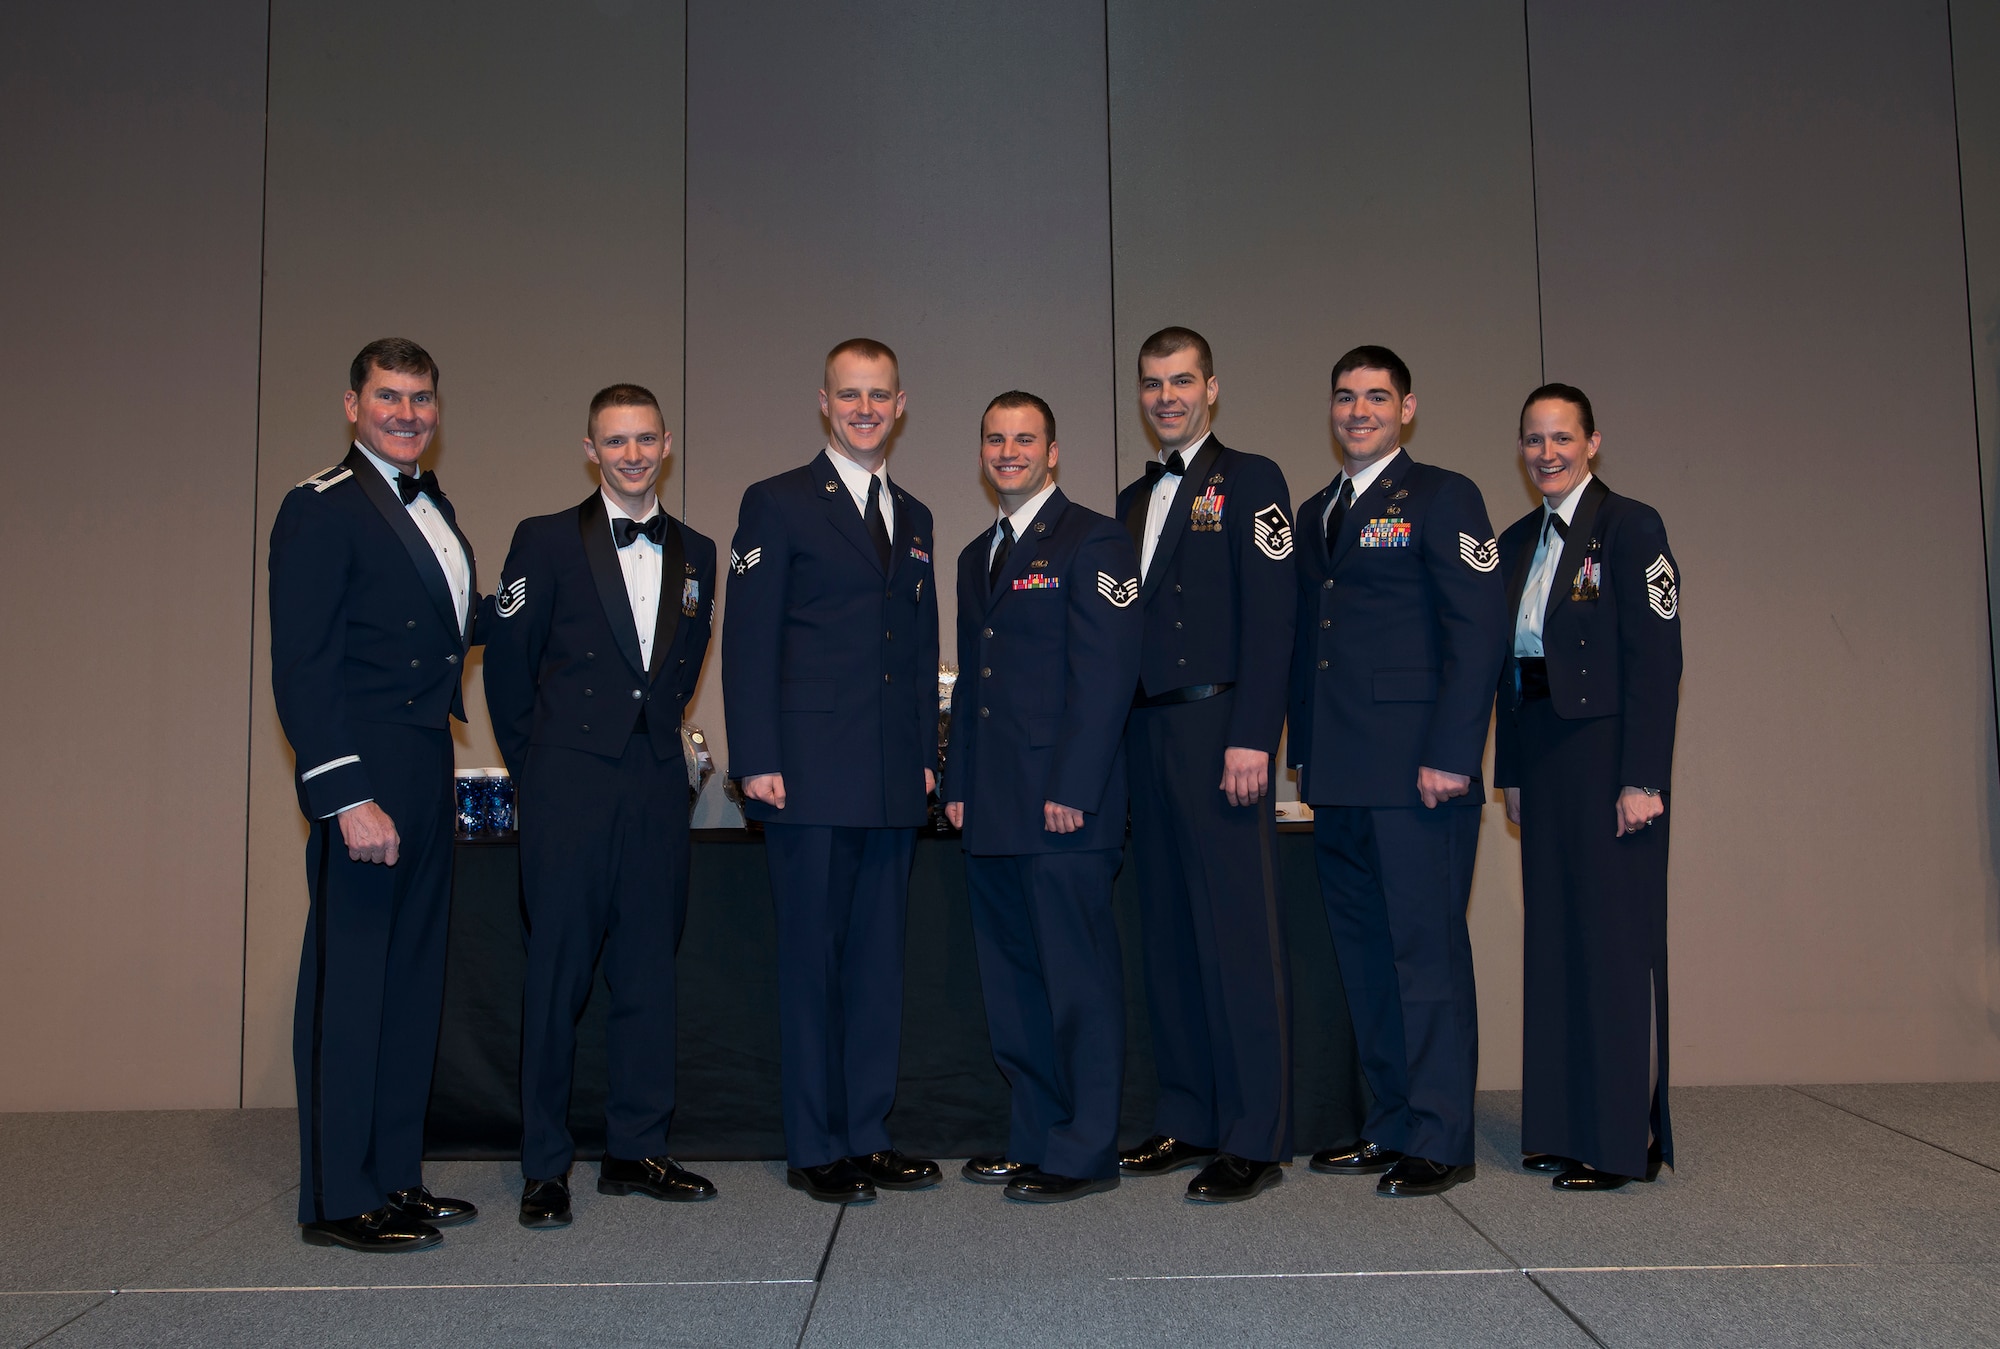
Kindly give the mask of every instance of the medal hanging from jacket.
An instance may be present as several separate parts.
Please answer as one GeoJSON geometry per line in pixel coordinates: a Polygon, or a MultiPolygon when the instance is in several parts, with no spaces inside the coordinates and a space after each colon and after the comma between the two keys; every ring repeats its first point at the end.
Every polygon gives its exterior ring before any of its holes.
{"type": "Polygon", "coordinates": [[[1576,601],[1593,601],[1601,598],[1602,564],[1598,558],[1587,556],[1583,561],[1574,582],[1570,598],[1576,601]]]}
{"type": "Polygon", "coordinates": [[[697,615],[700,605],[700,584],[697,578],[690,577],[685,579],[681,606],[684,616],[692,618],[697,615]]]}
{"type": "Polygon", "coordinates": [[[1189,528],[1196,532],[1218,532],[1222,527],[1222,518],[1225,496],[1217,492],[1213,486],[1209,487],[1192,501],[1189,528]]]}

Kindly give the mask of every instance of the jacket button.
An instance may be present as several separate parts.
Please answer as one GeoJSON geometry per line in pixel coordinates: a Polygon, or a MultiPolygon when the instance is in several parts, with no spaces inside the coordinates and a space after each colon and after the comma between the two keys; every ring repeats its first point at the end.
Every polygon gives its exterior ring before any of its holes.
{"type": "Polygon", "coordinates": [[[410,663],[412,668],[418,668],[420,665],[420,659],[412,659],[410,663]]]}
{"type": "Polygon", "coordinates": [[[1174,625],[1177,630],[1182,629],[1184,625],[1180,620],[1176,620],[1174,625]]]}
{"type": "Polygon", "coordinates": [[[1587,641],[1583,639],[1579,639],[1579,646],[1583,647],[1587,646],[1587,641]]]}
{"type": "Polygon", "coordinates": [[[1188,663],[1185,658],[1181,658],[1176,662],[1180,666],[1184,666],[1188,663]]]}
{"type": "Polygon", "coordinates": [[[594,652],[586,651],[586,659],[594,659],[594,652]]]}
{"type": "Polygon", "coordinates": [[[893,630],[885,631],[885,640],[893,640],[893,630]]]}
{"type": "Polygon", "coordinates": [[[406,706],[414,706],[414,700],[406,700],[406,706]]]}
{"type": "Polygon", "coordinates": [[[406,628],[413,629],[416,627],[416,620],[406,620],[406,628]]]}
{"type": "Polygon", "coordinates": [[[582,732],[588,733],[590,729],[589,724],[583,724],[580,728],[582,732]]]}
{"type": "Polygon", "coordinates": [[[1332,578],[1328,578],[1323,583],[1323,589],[1332,589],[1334,585],[1334,582],[1332,578]]]}
{"type": "Polygon", "coordinates": [[[1330,619],[1321,619],[1319,626],[1323,629],[1330,628],[1330,619]]]}
{"type": "Polygon", "coordinates": [[[1588,699],[1585,697],[1579,700],[1580,704],[1584,704],[1587,705],[1588,699]]]}
{"type": "Polygon", "coordinates": [[[1584,669],[1579,672],[1583,676],[1588,676],[1588,669],[1584,669]]]}
{"type": "Polygon", "coordinates": [[[1323,670],[1329,668],[1329,662],[1323,659],[1318,662],[1317,668],[1323,670]]]}
{"type": "Polygon", "coordinates": [[[990,667],[982,667],[980,672],[982,678],[990,678],[992,674],[992,671],[990,667]]]}
{"type": "Polygon", "coordinates": [[[587,688],[583,691],[585,697],[594,696],[594,690],[587,688]]]}
{"type": "Polygon", "coordinates": [[[980,714],[982,718],[990,717],[990,709],[986,707],[980,707],[980,714]]]}
{"type": "Polygon", "coordinates": [[[456,664],[460,661],[458,655],[454,654],[447,656],[445,659],[447,664],[456,664]]]}
{"type": "Polygon", "coordinates": [[[885,683],[892,682],[892,675],[889,673],[884,673],[884,679],[885,683]]]}
{"type": "Polygon", "coordinates": [[[1182,589],[1182,585],[1176,582],[1174,589],[1176,593],[1181,593],[1182,589]]]}
{"type": "Polygon", "coordinates": [[[990,627],[988,627],[983,630],[983,636],[990,639],[994,636],[994,630],[990,627]]]}
{"type": "Polygon", "coordinates": [[[635,700],[640,700],[644,696],[641,690],[636,688],[632,690],[631,696],[635,700]]]}

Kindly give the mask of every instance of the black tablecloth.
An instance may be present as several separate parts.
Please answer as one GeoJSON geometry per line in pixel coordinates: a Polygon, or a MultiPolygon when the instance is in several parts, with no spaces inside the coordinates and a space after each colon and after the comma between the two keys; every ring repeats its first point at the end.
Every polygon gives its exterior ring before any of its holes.
{"type": "MultiPolygon", "coordinates": [[[[774,922],[761,835],[745,830],[703,830],[694,836],[689,914],[679,958],[678,1104],[670,1148],[681,1159],[778,1158],[782,1156],[774,922]]],[[[956,839],[923,836],[917,845],[910,891],[900,1092],[889,1125],[898,1147],[919,1155],[953,1157],[1005,1151],[1009,1093],[990,1055],[959,848],[956,839]]],[[[516,848],[510,843],[461,843],[457,848],[442,1033],[427,1126],[427,1155],[434,1158],[518,1157],[521,988],[525,965],[516,848]]],[[[1294,997],[1294,1076],[1298,1147],[1309,1150],[1352,1139],[1360,1128],[1365,1098],[1340,979],[1318,894],[1309,832],[1282,831],[1279,839],[1282,897],[1289,931],[1294,997]]],[[[1149,1134],[1156,1092],[1140,962],[1136,884],[1129,859],[1117,882],[1116,908],[1127,968],[1128,1048],[1122,1142],[1149,1134]]],[[[581,1153],[594,1158],[603,1149],[606,990],[601,974],[582,1018],[570,1122],[581,1153]]]]}

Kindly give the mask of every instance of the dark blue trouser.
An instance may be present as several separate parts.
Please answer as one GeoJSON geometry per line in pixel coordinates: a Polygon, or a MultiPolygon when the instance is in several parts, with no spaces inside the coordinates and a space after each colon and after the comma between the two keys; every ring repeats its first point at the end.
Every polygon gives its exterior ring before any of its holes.
{"type": "Polygon", "coordinates": [[[1133,710],[1127,726],[1127,753],[1147,995],[1160,1092],[1155,1131],[1255,1161],[1288,1161],[1293,1148],[1290,986],[1287,947],[1277,888],[1274,802],[1270,796],[1251,806],[1231,807],[1220,788],[1233,691],[1191,703],[1133,710]]]}
{"type": "Polygon", "coordinates": [[[301,1142],[300,1222],[339,1220],[380,1208],[389,1192],[421,1185],[423,1130],[439,1034],[452,863],[452,740],[443,729],[357,722],[352,731],[380,808],[388,814],[400,837],[400,858],[393,867],[350,860],[336,818],[311,822],[306,854],[310,903],[303,940],[293,1036],[301,1142]]]}
{"type": "Polygon", "coordinates": [[[1122,1095],[1125,1017],[1122,958],[1112,905],[1113,884],[1122,859],[1119,850],[1091,850],[1071,853],[964,857],[988,1025],[995,1059],[1010,1085],[1012,1102],[1008,1157],[1060,1176],[1094,1178],[1114,1176],[1122,1095]]]}
{"type": "Polygon", "coordinates": [[[607,1029],[608,1091],[605,1108],[607,1153],[627,1160],[663,1155],[675,1103],[676,1007],[675,959],[685,921],[689,870],[688,782],[681,758],[658,759],[649,736],[636,735],[618,759],[542,744],[529,751],[519,802],[523,899],[527,920],[527,964],[523,998],[522,1099],[522,1171],[529,1178],[557,1177],[570,1167],[575,1149],[568,1125],[578,1022],[601,956],[611,1000],[607,1029]]]}
{"type": "Polygon", "coordinates": [[[1476,990],[1466,918],[1481,812],[1475,804],[1409,808],[1315,807],[1314,836],[1321,890],[1353,1023],[1363,1072],[1374,1098],[1362,1136],[1381,1146],[1450,1166],[1473,1162],[1473,1108],[1478,1050],[1476,990]]]}
{"type": "Polygon", "coordinates": [[[776,915],[783,1110],[789,1166],[802,1169],[890,1148],[885,1120],[895,1098],[899,1061],[908,884],[916,829],[772,824],[765,825],[766,853],[776,915]]]}

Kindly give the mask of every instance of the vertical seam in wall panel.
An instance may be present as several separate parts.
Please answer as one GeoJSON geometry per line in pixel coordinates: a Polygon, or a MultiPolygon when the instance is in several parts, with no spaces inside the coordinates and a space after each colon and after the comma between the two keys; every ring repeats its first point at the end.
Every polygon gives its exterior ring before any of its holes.
{"type": "Polygon", "coordinates": [[[680,407],[682,426],[682,466],[679,476],[681,487],[681,520],[688,523],[688,484],[690,468],[687,444],[690,421],[688,377],[689,359],[689,229],[690,219],[688,181],[690,144],[689,127],[690,96],[689,92],[691,7],[695,0],[683,0],[683,140],[681,174],[683,207],[682,258],[682,340],[680,407]]]}
{"type": "Polygon", "coordinates": [[[1106,157],[1107,259],[1108,305],[1112,367],[1109,383],[1109,398],[1112,416],[1111,497],[1115,516],[1115,504],[1120,486],[1120,416],[1118,412],[1118,368],[1116,305],[1115,179],[1113,156],[1113,119],[1110,11],[1111,0],[1104,0],[1105,153],[1106,157]]]}
{"type": "Polygon", "coordinates": [[[256,618],[257,525],[260,504],[262,360],[268,215],[268,182],[272,35],[274,0],[266,0],[266,83],[263,122],[263,153],[260,168],[260,202],[257,355],[253,409],[253,461],[251,502],[249,651],[246,687],[246,735],[243,896],[239,988],[239,1109],[246,1102],[248,940],[251,864],[250,805],[253,788],[256,663],[255,638],[256,618]]]}
{"type": "Polygon", "coordinates": [[[1994,640],[1991,547],[1986,489],[1984,482],[1984,435],[1979,413],[1977,341],[1970,276],[1969,236],[1965,218],[1963,156],[1956,79],[1955,33],[1952,6],[1948,0],[1945,6],[1946,30],[1954,136],[1954,165],[1957,175],[1958,205],[1961,229],[1961,259],[1964,279],[1968,346],[1968,374],[1972,395],[1975,476],[1979,491],[1983,576],[1987,603],[1989,671],[1989,694],[1994,709],[1996,737],[2000,737],[2000,671],[1991,663],[1994,640]]]}
{"type": "Polygon", "coordinates": [[[1531,29],[1528,7],[1530,0],[1523,0],[1524,73],[1526,77],[1527,126],[1530,157],[1531,213],[1534,242],[1537,300],[1538,359],[1540,370],[1540,382],[1547,382],[1546,352],[1543,324],[1542,274],[1539,235],[1539,190],[1533,114],[1532,46],[1531,29]]]}

